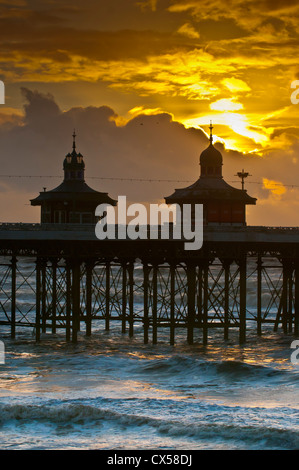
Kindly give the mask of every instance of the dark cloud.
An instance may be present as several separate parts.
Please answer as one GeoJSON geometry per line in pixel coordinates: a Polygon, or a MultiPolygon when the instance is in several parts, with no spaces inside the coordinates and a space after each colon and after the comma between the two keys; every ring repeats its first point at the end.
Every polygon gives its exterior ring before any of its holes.
{"type": "MultiPolygon", "coordinates": [[[[78,1],[75,5],[69,1],[62,2],[48,1],[39,2],[31,0],[24,6],[9,8],[5,5],[0,8],[1,63],[4,70],[6,61],[10,62],[12,73],[15,66],[31,69],[38,66],[29,60],[39,58],[68,63],[74,55],[90,60],[106,61],[136,59],[145,61],[149,56],[191,50],[197,47],[224,58],[239,55],[246,57],[262,57],[266,50],[275,50],[279,47],[296,47],[298,34],[292,22],[299,13],[299,8],[290,15],[287,9],[296,7],[296,2],[263,2],[232,0],[230,8],[219,0],[200,2],[178,0],[174,2],[167,1],[145,2],[114,0],[107,2],[100,2],[92,0],[78,1]],[[178,31],[190,16],[190,12],[195,14],[194,22],[200,34],[200,38],[180,35],[178,31]],[[283,30],[285,34],[283,40],[279,36],[283,30]],[[145,14],[141,5],[148,6],[145,14]],[[233,48],[228,41],[234,40],[233,48]],[[282,8],[285,14],[279,14],[282,8]],[[20,53],[24,57],[20,61],[20,53]],[[273,28],[272,33],[267,28],[273,28]]],[[[35,71],[42,73],[42,68],[35,71]]]]}
{"type": "MultiPolygon", "coordinates": [[[[23,88],[23,95],[27,101],[24,107],[25,113],[22,125],[18,125],[7,131],[0,127],[1,149],[7,157],[2,166],[2,172],[9,174],[25,174],[62,175],[61,169],[64,156],[71,148],[73,128],[76,128],[78,148],[85,155],[87,175],[110,176],[129,178],[150,178],[185,179],[193,175],[192,163],[197,166],[197,155],[207,144],[207,139],[203,131],[189,132],[183,125],[173,121],[169,114],[158,114],[154,116],[138,116],[120,128],[115,122],[116,114],[112,109],[106,106],[98,107],[77,107],[64,112],[59,109],[51,94],[43,94],[23,88]],[[188,169],[187,161],[191,165],[188,169]]],[[[153,191],[149,186],[140,194],[136,187],[127,188],[132,197],[158,198],[163,196],[157,185],[153,191]]],[[[111,182],[111,191],[117,191],[117,185],[111,182]]],[[[28,189],[28,182],[22,180],[22,184],[28,189]]],[[[33,192],[38,191],[37,185],[33,192]]],[[[97,181],[97,185],[103,184],[97,181]]]]}
{"type": "Polygon", "coordinates": [[[27,102],[24,106],[25,114],[25,124],[31,125],[34,127],[39,126],[44,124],[44,121],[46,121],[46,125],[53,124],[53,120],[57,118],[61,114],[59,107],[55,102],[52,94],[43,95],[35,91],[30,90],[26,88],[22,87],[21,91],[27,102]]]}
{"type": "MultiPolygon", "coordinates": [[[[196,43],[192,38],[178,39],[179,34],[159,32],[152,30],[141,31],[127,30],[114,31],[78,30],[74,28],[45,26],[41,28],[24,20],[24,24],[20,24],[14,20],[0,19],[0,38],[2,45],[2,51],[0,63],[3,71],[7,69],[18,79],[17,67],[27,73],[41,74],[47,71],[46,67],[51,64],[34,62],[34,59],[49,60],[63,64],[72,68],[72,58],[77,57],[81,62],[83,70],[86,65],[86,61],[94,60],[99,61],[116,61],[134,59],[144,61],[150,56],[175,52],[179,50],[186,51],[192,49],[196,43]]],[[[111,74],[113,78],[113,70],[111,74]]],[[[78,69],[80,70],[80,63],[78,69]]]]}
{"type": "MultiPolygon", "coordinates": [[[[169,28],[163,14],[156,17],[160,19],[157,23],[141,12],[135,1],[111,0],[107,2],[96,2],[88,0],[69,4],[65,1],[62,9],[60,2],[42,2],[42,8],[39,2],[28,2],[28,7],[9,8],[5,5],[0,8],[0,37],[2,54],[21,53],[61,61],[66,60],[72,55],[76,54],[86,58],[98,60],[142,59],[151,54],[161,54],[181,48],[188,48],[195,41],[174,34],[180,22],[169,21],[169,28]]],[[[167,13],[170,19],[172,14],[167,13]]]]}

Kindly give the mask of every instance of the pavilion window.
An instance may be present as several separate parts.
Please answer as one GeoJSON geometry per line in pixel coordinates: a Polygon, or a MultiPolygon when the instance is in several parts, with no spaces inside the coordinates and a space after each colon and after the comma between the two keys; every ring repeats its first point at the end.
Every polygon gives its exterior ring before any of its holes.
{"type": "Polygon", "coordinates": [[[54,223],[62,223],[62,224],[66,223],[66,212],[61,210],[58,210],[54,211],[54,223]]]}

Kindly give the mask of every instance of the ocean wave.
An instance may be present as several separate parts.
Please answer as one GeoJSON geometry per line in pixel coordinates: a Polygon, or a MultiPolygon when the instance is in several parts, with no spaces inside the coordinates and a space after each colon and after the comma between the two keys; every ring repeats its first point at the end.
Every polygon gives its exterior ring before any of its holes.
{"type": "Polygon", "coordinates": [[[290,370],[282,369],[278,369],[269,365],[266,366],[262,365],[233,360],[216,361],[195,359],[189,356],[174,356],[172,357],[153,359],[137,366],[140,373],[158,375],[163,373],[165,378],[168,375],[173,376],[199,376],[197,377],[210,376],[240,380],[253,380],[260,379],[283,380],[288,382],[297,381],[297,376],[290,370]]]}
{"type": "Polygon", "coordinates": [[[297,449],[299,445],[299,431],[285,428],[281,425],[276,426],[263,424],[241,424],[232,419],[228,422],[209,422],[208,416],[205,420],[199,419],[197,423],[192,423],[182,420],[159,418],[137,414],[131,414],[81,403],[63,404],[53,405],[22,405],[18,404],[6,405],[0,405],[0,425],[8,421],[22,424],[26,421],[44,421],[58,425],[63,423],[81,426],[84,433],[84,425],[93,426],[97,429],[108,422],[123,426],[144,427],[150,428],[160,435],[165,435],[175,438],[188,438],[196,441],[201,440],[217,440],[238,442],[239,447],[243,442],[244,448],[283,449],[297,449]]]}

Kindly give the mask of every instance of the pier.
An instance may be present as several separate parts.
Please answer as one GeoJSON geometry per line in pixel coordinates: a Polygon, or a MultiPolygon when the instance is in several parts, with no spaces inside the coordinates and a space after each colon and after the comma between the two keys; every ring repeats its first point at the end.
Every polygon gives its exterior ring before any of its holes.
{"type": "Polygon", "coordinates": [[[101,320],[104,329],[108,332],[112,322],[118,322],[120,333],[134,337],[134,326],[142,324],[144,343],[158,343],[160,328],[167,328],[169,332],[169,344],[175,344],[176,328],[186,328],[186,342],[193,344],[195,331],[200,330],[203,344],[208,344],[209,330],[219,327],[223,332],[223,338],[228,340],[231,329],[238,329],[240,343],[245,343],[247,322],[254,322],[257,335],[262,335],[264,324],[270,324],[274,330],[298,335],[299,305],[299,228],[236,226],[204,226],[204,239],[202,248],[197,251],[185,251],[183,240],[98,240],[95,235],[95,225],[53,224],[0,224],[0,332],[9,332],[12,338],[16,337],[20,328],[29,327],[34,330],[36,340],[40,341],[43,334],[64,330],[66,340],[76,342],[79,330],[90,336],[95,321],[101,320]]]}

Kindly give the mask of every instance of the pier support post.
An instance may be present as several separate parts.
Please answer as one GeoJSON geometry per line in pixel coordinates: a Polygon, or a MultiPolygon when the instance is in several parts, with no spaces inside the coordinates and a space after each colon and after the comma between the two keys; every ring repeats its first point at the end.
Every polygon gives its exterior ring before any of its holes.
{"type": "Polygon", "coordinates": [[[153,295],[152,304],[152,317],[153,337],[153,344],[157,344],[157,286],[158,288],[157,283],[158,267],[155,263],[153,266],[152,288],[153,295]]]}
{"type": "Polygon", "coordinates": [[[52,322],[52,333],[55,334],[56,332],[56,318],[57,298],[57,259],[53,259],[55,260],[52,260],[52,300],[51,304],[52,322]]]}
{"type": "Polygon", "coordinates": [[[289,277],[290,275],[289,260],[285,259],[284,258],[282,262],[283,266],[283,277],[282,298],[282,326],[284,334],[288,333],[288,318],[289,314],[288,307],[288,297],[289,277]]]}
{"type": "Polygon", "coordinates": [[[106,261],[106,273],[105,292],[105,330],[109,332],[110,326],[110,261],[106,261]]]}
{"type": "Polygon", "coordinates": [[[239,340],[240,344],[241,344],[245,343],[246,339],[246,255],[244,255],[240,258],[239,262],[240,278],[239,280],[240,284],[240,308],[239,329],[239,340]]]}
{"type": "Polygon", "coordinates": [[[200,326],[201,326],[202,320],[202,314],[203,302],[202,293],[203,287],[203,283],[202,266],[200,265],[198,266],[197,275],[197,302],[196,306],[197,314],[197,321],[199,325],[200,326]]]}
{"type": "Polygon", "coordinates": [[[91,336],[92,320],[92,280],[93,262],[89,260],[86,263],[86,336],[91,336]]]}
{"type": "Polygon", "coordinates": [[[203,307],[202,324],[203,332],[203,344],[207,346],[208,338],[208,309],[209,289],[209,285],[208,281],[209,273],[209,262],[207,259],[204,265],[204,271],[203,288],[204,292],[203,307]]]}
{"type": "Polygon", "coordinates": [[[257,263],[257,334],[260,336],[262,333],[262,261],[261,256],[262,255],[258,254],[257,263]]]}
{"type": "Polygon", "coordinates": [[[35,325],[36,341],[39,342],[40,340],[41,318],[41,262],[40,258],[37,258],[36,261],[36,312],[35,325]]]}
{"type": "Polygon", "coordinates": [[[130,262],[128,267],[129,287],[129,337],[133,337],[134,331],[134,263],[130,262]]]}
{"type": "Polygon", "coordinates": [[[189,345],[193,345],[194,335],[195,309],[196,282],[196,266],[192,263],[187,263],[187,279],[188,289],[187,293],[188,303],[187,326],[187,340],[189,345]]]}
{"type": "Polygon", "coordinates": [[[66,259],[66,267],[65,265],[66,273],[66,341],[70,341],[71,337],[71,318],[72,302],[71,304],[72,292],[71,272],[71,268],[70,261],[66,259]]]}
{"type": "Polygon", "coordinates": [[[16,324],[16,265],[17,261],[16,256],[12,256],[11,263],[11,338],[13,339],[15,338],[16,324]]]}
{"type": "Polygon", "coordinates": [[[295,259],[295,290],[294,309],[294,333],[297,337],[298,336],[299,332],[299,259],[295,259]]]}
{"type": "Polygon", "coordinates": [[[229,287],[230,267],[230,261],[226,260],[223,261],[224,275],[225,276],[224,283],[224,340],[228,340],[229,326],[229,287]]]}
{"type": "Polygon", "coordinates": [[[126,320],[127,300],[127,263],[123,261],[122,266],[122,333],[126,333],[126,320]]]}
{"type": "Polygon", "coordinates": [[[47,290],[46,286],[47,276],[47,259],[42,259],[41,264],[41,290],[42,288],[41,297],[41,305],[42,325],[42,333],[46,334],[46,329],[47,309],[47,301],[46,303],[47,297],[47,290]]]}
{"type": "Polygon", "coordinates": [[[73,261],[72,266],[72,339],[73,343],[77,343],[77,334],[79,330],[80,316],[80,261],[73,261]]]}
{"type": "Polygon", "coordinates": [[[174,263],[171,263],[170,266],[170,345],[174,345],[175,341],[175,267],[174,263]]]}
{"type": "Polygon", "coordinates": [[[293,308],[293,267],[292,263],[289,267],[289,282],[288,289],[289,287],[288,294],[288,332],[292,333],[293,324],[292,326],[293,308]]]}
{"type": "Polygon", "coordinates": [[[149,304],[148,299],[149,277],[149,267],[146,261],[143,265],[143,285],[144,295],[143,299],[144,311],[143,317],[144,339],[144,344],[148,344],[148,339],[149,317],[149,304]]]}

